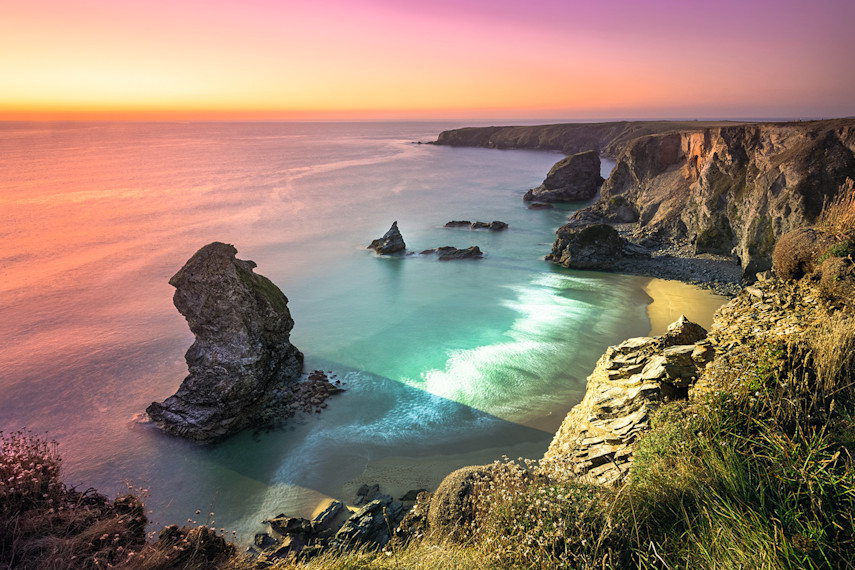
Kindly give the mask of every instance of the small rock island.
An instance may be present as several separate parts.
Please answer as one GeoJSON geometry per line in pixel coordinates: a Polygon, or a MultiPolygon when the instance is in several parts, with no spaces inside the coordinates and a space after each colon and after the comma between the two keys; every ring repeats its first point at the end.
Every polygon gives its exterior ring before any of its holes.
{"type": "Polygon", "coordinates": [[[236,247],[215,241],[197,251],[168,282],[176,288],[173,301],[196,337],[185,356],[189,372],[176,393],[160,403],[154,402],[146,410],[150,419],[167,433],[203,442],[218,440],[251,426],[268,423],[286,408],[291,399],[291,385],[301,377],[304,355],[288,341],[294,324],[287,306],[288,300],[279,288],[265,277],[254,273],[255,262],[236,259],[236,247]]]}
{"type": "Polygon", "coordinates": [[[386,255],[404,251],[406,247],[405,243],[395,220],[389,230],[380,238],[374,240],[369,244],[368,249],[372,249],[377,253],[381,255],[386,255]]]}

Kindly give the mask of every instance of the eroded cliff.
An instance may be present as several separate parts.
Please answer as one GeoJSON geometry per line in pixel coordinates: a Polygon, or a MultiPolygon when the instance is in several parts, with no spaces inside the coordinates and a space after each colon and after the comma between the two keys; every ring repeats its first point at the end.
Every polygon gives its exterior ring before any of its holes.
{"type": "Polygon", "coordinates": [[[626,148],[629,143],[640,137],[653,134],[670,133],[702,128],[710,128],[740,124],[726,121],[710,122],[686,121],[618,121],[614,122],[555,124],[549,125],[517,126],[468,127],[441,132],[435,144],[450,146],[462,146],[507,149],[521,148],[559,151],[569,155],[587,151],[596,151],[602,156],[615,157],[626,148]]]}
{"type": "Polygon", "coordinates": [[[676,133],[646,136],[635,140],[617,157],[617,164],[602,188],[598,201],[588,209],[571,216],[571,222],[604,221],[635,224],[629,236],[645,245],[687,242],[692,244],[696,253],[732,254],[738,258],[747,277],[772,267],[771,255],[778,237],[789,231],[813,223],[826,201],[837,195],[850,179],[855,179],[855,119],[798,123],[758,124],[700,129],[676,133]]]}

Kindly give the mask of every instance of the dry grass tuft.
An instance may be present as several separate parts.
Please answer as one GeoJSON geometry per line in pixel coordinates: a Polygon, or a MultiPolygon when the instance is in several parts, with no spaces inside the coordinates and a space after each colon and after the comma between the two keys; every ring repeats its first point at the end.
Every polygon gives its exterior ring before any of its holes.
{"type": "Polygon", "coordinates": [[[822,211],[815,225],[834,235],[839,240],[855,237],[855,181],[848,177],[846,182],[842,185],[839,192],[835,198],[825,203],[822,211]]]}

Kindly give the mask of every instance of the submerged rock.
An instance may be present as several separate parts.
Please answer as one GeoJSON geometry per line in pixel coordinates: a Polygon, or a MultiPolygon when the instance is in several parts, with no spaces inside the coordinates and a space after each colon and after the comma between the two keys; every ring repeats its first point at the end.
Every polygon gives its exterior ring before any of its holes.
{"type": "Polygon", "coordinates": [[[176,393],[161,403],[153,402],[146,411],[151,420],[168,433],[200,441],[217,440],[251,426],[267,423],[276,415],[284,401],[283,392],[301,376],[303,354],[288,341],[294,323],[287,306],[288,300],[278,287],[265,277],[253,273],[256,263],[235,258],[237,251],[232,245],[215,242],[200,249],[168,282],[176,288],[173,300],[177,309],[186,319],[196,338],[185,356],[189,372],[176,393]]]}
{"type": "Polygon", "coordinates": [[[545,209],[552,209],[555,207],[551,204],[549,203],[535,202],[531,202],[533,203],[529,204],[528,209],[532,210],[545,209]]]}
{"type": "Polygon", "coordinates": [[[523,200],[529,202],[533,201],[546,202],[567,202],[588,200],[594,197],[604,180],[600,174],[600,159],[597,151],[589,151],[572,155],[560,161],[553,166],[542,184],[526,193],[523,200]]]}
{"type": "Polygon", "coordinates": [[[395,253],[405,250],[406,245],[395,221],[387,232],[380,238],[373,240],[367,249],[372,249],[379,254],[384,255],[395,253]]]}

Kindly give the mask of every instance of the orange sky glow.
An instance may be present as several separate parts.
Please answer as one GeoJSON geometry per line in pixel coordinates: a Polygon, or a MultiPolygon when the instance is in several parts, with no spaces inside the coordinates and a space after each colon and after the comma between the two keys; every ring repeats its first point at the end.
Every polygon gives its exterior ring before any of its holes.
{"type": "Polygon", "coordinates": [[[855,4],[849,0],[820,0],[810,3],[781,0],[698,2],[608,0],[601,2],[470,0],[401,3],[390,0],[317,0],[313,3],[269,0],[134,0],[32,0],[4,6],[0,26],[0,119],[124,118],[129,119],[400,119],[536,117],[553,118],[702,118],[829,117],[855,114],[855,73],[853,69],[855,4]]]}

